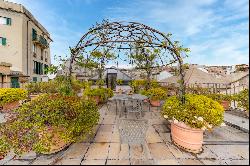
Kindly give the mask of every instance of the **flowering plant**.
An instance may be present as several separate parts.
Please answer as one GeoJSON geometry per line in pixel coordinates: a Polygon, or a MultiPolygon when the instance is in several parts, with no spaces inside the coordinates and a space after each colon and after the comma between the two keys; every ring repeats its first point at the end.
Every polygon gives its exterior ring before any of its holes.
{"type": "Polygon", "coordinates": [[[205,96],[201,95],[200,95],[189,94],[185,96],[186,100],[185,104],[182,104],[180,100],[179,100],[177,96],[173,96],[167,99],[163,107],[162,114],[164,118],[169,119],[175,123],[182,122],[183,122],[187,125],[193,128],[199,128],[205,130],[207,129],[210,130],[216,126],[223,125],[223,116],[224,110],[222,106],[217,102],[205,96]]]}

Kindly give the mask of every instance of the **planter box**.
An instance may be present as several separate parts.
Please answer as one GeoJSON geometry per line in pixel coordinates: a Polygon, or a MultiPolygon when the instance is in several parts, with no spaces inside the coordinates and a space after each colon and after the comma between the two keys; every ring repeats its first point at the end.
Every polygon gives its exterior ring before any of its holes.
{"type": "Polygon", "coordinates": [[[160,105],[160,100],[150,100],[151,105],[155,107],[159,107],[160,105]]]}
{"type": "Polygon", "coordinates": [[[20,105],[19,101],[15,101],[13,102],[4,104],[2,107],[2,108],[1,112],[5,113],[18,108],[20,105]]]}
{"type": "Polygon", "coordinates": [[[58,134],[53,132],[54,130],[52,126],[52,128],[48,127],[47,132],[48,133],[52,134],[52,133],[54,134],[52,140],[52,141],[54,144],[53,146],[52,144],[50,151],[48,152],[42,152],[42,154],[53,154],[58,152],[62,150],[71,144],[69,143],[65,143],[63,139],[60,138],[58,134]]]}
{"type": "Polygon", "coordinates": [[[229,110],[230,104],[230,102],[228,101],[221,101],[221,103],[220,103],[223,107],[225,110],[229,110]]]}
{"type": "Polygon", "coordinates": [[[194,153],[198,153],[202,150],[203,138],[203,130],[199,129],[196,129],[188,127],[188,126],[181,122],[175,123],[172,122],[171,125],[171,133],[172,139],[177,146],[179,146],[187,151],[194,153]]]}

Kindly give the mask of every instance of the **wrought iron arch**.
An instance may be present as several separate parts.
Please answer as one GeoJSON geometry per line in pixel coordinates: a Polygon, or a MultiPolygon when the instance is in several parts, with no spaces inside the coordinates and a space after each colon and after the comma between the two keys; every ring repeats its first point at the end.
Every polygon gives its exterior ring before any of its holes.
{"type": "MultiPolygon", "coordinates": [[[[131,50],[131,45],[137,43],[141,44],[147,48],[159,48],[164,49],[168,52],[172,59],[168,64],[178,63],[179,72],[181,80],[180,85],[180,97],[184,103],[185,88],[184,83],[183,60],[182,56],[180,52],[174,43],[170,40],[169,35],[163,33],[155,29],[141,23],[135,22],[111,22],[104,20],[101,24],[97,23],[94,27],[90,28],[88,32],[84,34],[80,40],[74,48],[71,48],[71,54],[69,70],[69,76],[71,76],[72,70],[72,65],[74,62],[82,59],[80,55],[84,55],[89,47],[93,51],[97,49],[104,48],[108,50],[116,49],[120,51],[121,50],[131,50]]],[[[88,59],[88,54],[86,54],[86,55],[88,59]]],[[[164,58],[163,56],[159,58],[164,58]]]]}

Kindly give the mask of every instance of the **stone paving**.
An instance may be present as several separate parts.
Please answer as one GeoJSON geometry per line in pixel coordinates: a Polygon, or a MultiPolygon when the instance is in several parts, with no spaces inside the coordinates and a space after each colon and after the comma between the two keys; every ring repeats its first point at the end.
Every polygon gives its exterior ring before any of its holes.
{"type": "Polygon", "coordinates": [[[224,118],[225,122],[229,123],[230,124],[238,126],[240,129],[244,131],[249,133],[249,119],[242,117],[241,117],[227,113],[226,111],[224,114],[224,118]]]}
{"type": "Polygon", "coordinates": [[[83,142],[79,143],[74,143],[64,150],[52,155],[37,155],[33,153],[26,154],[21,157],[15,157],[11,153],[4,159],[0,161],[0,165],[152,165],[150,164],[159,165],[235,165],[233,164],[243,165],[249,163],[249,134],[229,126],[216,128],[213,132],[205,132],[204,139],[203,152],[199,154],[192,154],[184,151],[178,148],[171,142],[169,125],[165,119],[161,118],[159,110],[153,108],[153,113],[146,113],[145,118],[149,119],[150,125],[146,136],[146,140],[150,156],[146,157],[141,146],[128,146],[128,144],[120,144],[119,132],[115,124],[118,117],[115,114],[115,107],[111,107],[109,112],[105,104],[100,110],[101,118],[98,125],[93,129],[96,131],[94,136],[83,142]]]}

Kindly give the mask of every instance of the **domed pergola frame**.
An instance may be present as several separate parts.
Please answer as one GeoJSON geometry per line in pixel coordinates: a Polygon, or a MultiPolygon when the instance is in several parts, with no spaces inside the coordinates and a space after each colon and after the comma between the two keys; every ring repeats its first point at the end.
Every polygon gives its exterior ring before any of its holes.
{"type": "MultiPolygon", "coordinates": [[[[115,49],[122,50],[131,50],[131,45],[136,43],[141,45],[145,48],[155,48],[167,50],[172,59],[168,64],[178,63],[178,67],[180,76],[180,88],[179,86],[181,100],[184,104],[185,100],[184,98],[185,92],[184,78],[183,65],[183,60],[180,49],[170,40],[169,36],[157,30],[143,24],[135,22],[110,22],[105,20],[99,24],[97,23],[94,27],[90,28],[88,32],[84,34],[78,43],[74,48],[71,48],[71,54],[69,70],[69,76],[71,76],[73,63],[76,61],[80,61],[83,59],[82,56],[88,48],[92,51],[102,48],[106,48],[107,51],[115,49]]],[[[163,64],[164,57],[159,57],[163,64]]],[[[87,57],[84,59],[89,59],[89,54],[86,54],[87,57]]]]}

